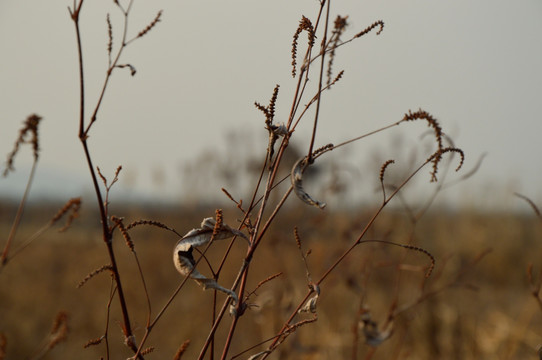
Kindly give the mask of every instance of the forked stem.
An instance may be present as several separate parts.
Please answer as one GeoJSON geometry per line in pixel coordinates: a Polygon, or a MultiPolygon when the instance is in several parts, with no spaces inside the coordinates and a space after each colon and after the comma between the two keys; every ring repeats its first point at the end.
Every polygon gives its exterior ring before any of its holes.
{"type": "MultiPolygon", "coordinates": [[[[88,127],[85,131],[85,92],[84,79],[83,55],[79,21],[80,11],[84,1],[85,0],[81,0],[77,5],[74,1],[74,8],[69,10],[74,24],[77,37],[77,48],[79,63],[80,101],[79,132],[79,136],[85,155],[86,160],[92,180],[100,214],[100,219],[102,226],[102,231],[103,239],[106,245],[111,263],[112,270],[116,284],[119,301],[123,319],[123,330],[127,345],[137,354],[137,347],[132,339],[134,339],[127,306],[120,276],[112,243],[112,234],[108,224],[107,216],[103,199],[94,168],[87,142],[88,134],[88,127]]],[[[138,355],[138,358],[143,359],[143,356],[138,355]]],[[[99,109],[100,102],[97,106],[99,109]]]]}

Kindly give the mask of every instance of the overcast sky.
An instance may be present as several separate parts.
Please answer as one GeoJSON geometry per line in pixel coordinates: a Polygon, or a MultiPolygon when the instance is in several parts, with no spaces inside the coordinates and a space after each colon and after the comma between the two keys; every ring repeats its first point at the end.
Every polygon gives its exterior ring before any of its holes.
{"type": "MultiPolygon", "coordinates": [[[[477,175],[460,186],[462,197],[489,207],[498,201],[501,206],[510,206],[509,196],[514,190],[526,194],[542,206],[542,168],[540,144],[542,129],[542,4],[541,0],[367,1],[332,1],[331,15],[349,15],[348,37],[381,18],[386,24],[381,36],[371,33],[339,49],[334,70],[345,69],[344,78],[324,97],[317,144],[336,143],[401,119],[408,110],[422,108],[438,118],[444,130],[466,154],[466,170],[472,167],[483,153],[488,153],[477,175]]],[[[110,176],[118,165],[123,164],[124,176],[119,183],[119,192],[144,193],[182,201],[181,165],[211,150],[224,152],[233,146],[244,155],[264,153],[266,145],[262,115],[253,107],[254,100],[266,104],[276,83],[281,85],[277,109],[277,121],[285,121],[295,83],[291,76],[291,40],[302,14],[313,19],[318,9],[317,0],[229,1],[135,0],[129,23],[129,34],[135,35],[163,9],[162,21],[151,32],[128,47],[121,63],[131,63],[138,71],[133,78],[125,68],[115,72],[97,122],[91,132],[89,142],[95,164],[110,176]]],[[[23,120],[31,113],[41,114],[41,157],[34,191],[52,193],[56,189],[67,197],[88,191],[90,185],[78,136],[78,82],[75,34],[67,9],[73,1],[0,0],[0,154],[9,154],[23,120]]],[[[85,1],[81,18],[85,61],[88,111],[95,103],[107,69],[107,36],[106,13],[111,13],[115,42],[119,40],[123,20],[112,1],[85,1]]],[[[406,153],[428,127],[421,123],[398,134],[382,134],[349,150],[352,161],[363,167],[376,152],[384,152],[403,136],[406,153]]],[[[16,158],[17,173],[0,182],[0,195],[19,193],[31,163],[28,149],[16,158]]],[[[296,135],[300,144],[307,144],[309,119],[296,135]]],[[[219,181],[214,192],[227,185],[219,181]]]]}

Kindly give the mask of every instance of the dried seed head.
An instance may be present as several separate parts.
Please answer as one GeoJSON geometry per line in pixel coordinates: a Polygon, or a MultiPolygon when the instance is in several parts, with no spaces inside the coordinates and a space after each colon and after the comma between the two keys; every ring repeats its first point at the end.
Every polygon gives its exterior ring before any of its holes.
{"type": "Polygon", "coordinates": [[[302,19],[299,24],[293,37],[292,48],[292,77],[296,77],[296,69],[297,63],[296,59],[297,55],[297,44],[299,36],[302,31],[307,31],[308,35],[308,44],[309,48],[313,48],[316,36],[315,35],[314,29],[310,20],[304,16],[302,16],[302,19]]]}
{"type": "Polygon", "coordinates": [[[301,242],[300,237],[299,235],[297,226],[295,227],[294,228],[294,235],[296,243],[298,247],[298,249],[302,250],[301,249],[301,242]]]}
{"type": "Polygon", "coordinates": [[[400,244],[400,246],[407,249],[416,251],[420,252],[424,254],[430,258],[431,263],[427,270],[424,277],[428,278],[430,277],[434,269],[436,261],[435,260],[434,256],[428,251],[422,248],[416,246],[403,244],[400,244]]]}
{"type": "Polygon", "coordinates": [[[449,152],[456,153],[460,154],[460,161],[458,167],[454,171],[458,171],[462,166],[464,162],[464,154],[462,150],[457,148],[450,147],[438,150],[427,159],[428,163],[429,161],[433,163],[432,170],[432,181],[438,181],[436,176],[438,169],[438,165],[442,159],[442,155],[449,152]]]}
{"type": "Polygon", "coordinates": [[[124,226],[122,219],[115,216],[111,216],[111,219],[117,226],[122,235],[125,240],[126,245],[130,248],[131,251],[134,251],[134,244],[128,232],[124,226]]]}
{"type": "Polygon", "coordinates": [[[458,165],[455,170],[455,171],[459,171],[462,167],[464,163],[465,156],[463,151],[461,149],[452,147],[450,147],[442,150],[442,154],[449,152],[456,153],[460,155],[460,161],[458,165]]]}
{"type": "Polygon", "coordinates": [[[428,126],[433,128],[438,145],[438,148],[441,149],[443,148],[442,141],[442,137],[443,135],[442,130],[437,120],[431,115],[427,112],[421,109],[417,110],[419,111],[413,112],[411,110],[406,114],[404,116],[402,121],[404,121],[427,120],[428,126]]]}
{"type": "Polygon", "coordinates": [[[338,33],[342,33],[344,31],[348,24],[347,20],[348,18],[348,16],[342,17],[339,15],[338,14],[334,22],[334,27],[333,31],[338,33]]]}
{"type": "Polygon", "coordinates": [[[333,150],[334,146],[333,144],[329,143],[313,151],[312,156],[312,158],[315,158],[328,151],[333,150]]]}
{"type": "Polygon", "coordinates": [[[77,288],[80,288],[81,287],[88,281],[96,275],[104,271],[108,270],[112,272],[113,268],[112,265],[108,264],[101,267],[88,274],[77,286],[77,288]]]}
{"type": "Polygon", "coordinates": [[[216,220],[214,225],[212,234],[212,238],[215,238],[219,233],[223,225],[223,214],[222,209],[217,209],[215,212],[215,216],[216,220]]]}
{"type": "Polygon", "coordinates": [[[62,232],[67,230],[73,221],[75,219],[79,217],[79,212],[81,205],[81,198],[72,198],[64,205],[62,209],[59,210],[51,220],[50,223],[52,225],[62,218],[66,213],[70,213],[65,225],[58,231],[62,232]]]}
{"type": "MultiPolygon", "coordinates": [[[[329,82],[329,78],[328,81],[328,88],[329,88],[334,85],[341,79],[344,74],[344,70],[341,70],[333,80],[334,81],[329,82]]],[[[328,74],[331,75],[331,74],[332,73],[328,74]]]]}
{"type": "Polygon", "coordinates": [[[273,92],[270,102],[268,106],[270,121],[271,122],[273,121],[275,113],[275,106],[278,95],[279,89],[280,86],[277,84],[274,89],[273,92]]]}
{"type": "Polygon", "coordinates": [[[271,130],[273,121],[274,119],[276,102],[278,97],[278,94],[280,86],[277,84],[274,89],[273,92],[272,96],[269,103],[266,107],[262,105],[257,102],[254,103],[256,107],[257,108],[265,114],[266,120],[265,119],[266,126],[268,130],[271,130]]]}
{"type": "Polygon", "coordinates": [[[431,160],[433,164],[433,168],[431,174],[431,182],[437,181],[437,177],[438,165],[442,158],[443,144],[442,138],[443,136],[442,130],[437,120],[433,117],[427,112],[421,109],[417,110],[419,111],[414,112],[410,111],[405,115],[401,121],[427,120],[428,126],[433,128],[438,147],[435,153],[431,156],[431,160]]]}
{"type": "Polygon", "coordinates": [[[103,183],[106,188],[107,186],[107,180],[103,174],[102,173],[99,167],[96,167],[97,172],[103,183]]]}
{"type": "Polygon", "coordinates": [[[146,355],[154,351],[154,347],[150,346],[152,347],[149,347],[141,351],[141,355],[146,355]]]}
{"type": "Polygon", "coordinates": [[[173,359],[174,360],[181,360],[182,356],[183,355],[190,344],[191,340],[187,339],[181,345],[177,351],[173,359]]]}
{"type": "Polygon", "coordinates": [[[385,172],[388,166],[391,164],[395,163],[395,161],[391,159],[389,160],[388,160],[381,166],[379,178],[380,178],[380,182],[383,183],[384,179],[385,172]]]}
{"type": "Polygon", "coordinates": [[[328,87],[334,83],[339,80],[342,75],[342,71],[335,79],[335,81],[331,82],[333,64],[335,57],[335,51],[337,47],[341,41],[341,37],[345,30],[347,26],[347,20],[348,16],[342,17],[338,15],[334,22],[334,27],[332,31],[332,35],[329,47],[330,47],[328,64],[327,73],[327,83],[328,87]]]}
{"type": "Polygon", "coordinates": [[[102,337],[94,339],[89,340],[88,342],[83,345],[83,348],[88,348],[88,347],[100,344],[104,338],[103,335],[102,337]]]}
{"type": "Polygon", "coordinates": [[[8,156],[6,164],[6,168],[3,173],[5,177],[10,171],[14,171],[14,166],[13,166],[15,157],[19,149],[22,144],[29,143],[32,145],[33,151],[34,162],[38,161],[39,153],[39,148],[38,125],[42,119],[39,115],[33,114],[25,119],[24,126],[19,130],[19,135],[15,143],[14,147],[12,151],[8,156]],[[31,134],[31,138],[32,139],[28,140],[26,138],[29,132],[31,134]]]}
{"type": "Polygon", "coordinates": [[[178,234],[174,229],[158,221],[141,219],[136,221],[135,221],[126,226],[126,230],[129,230],[138,226],[145,225],[152,226],[164,229],[175,233],[178,234]]]}
{"type": "Polygon", "coordinates": [[[164,11],[160,10],[157,14],[153,20],[146,28],[139,32],[136,38],[139,38],[145,35],[157,25],[157,23],[161,21],[162,12],[164,11]]]}
{"type": "Polygon", "coordinates": [[[107,49],[109,57],[111,57],[112,50],[113,46],[113,35],[112,24],[110,18],[110,14],[108,13],[106,18],[108,29],[108,42],[107,49]]]}
{"type": "Polygon", "coordinates": [[[376,33],[376,35],[378,35],[382,32],[384,27],[384,23],[382,20],[378,20],[365,29],[359,33],[355,35],[355,38],[358,38],[368,33],[374,29],[375,28],[379,26],[380,28],[376,33]]]}

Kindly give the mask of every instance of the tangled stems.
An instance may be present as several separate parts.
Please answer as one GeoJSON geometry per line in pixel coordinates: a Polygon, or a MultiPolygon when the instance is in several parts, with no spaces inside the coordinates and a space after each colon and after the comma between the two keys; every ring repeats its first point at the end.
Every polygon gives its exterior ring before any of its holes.
{"type": "MultiPolygon", "coordinates": [[[[79,105],[79,138],[81,142],[92,181],[98,206],[103,238],[106,245],[110,261],[111,270],[115,283],[123,319],[122,326],[126,345],[132,349],[139,359],[143,359],[136,346],[120,275],[117,264],[112,242],[113,230],[109,225],[106,205],[103,200],[103,196],[99,186],[96,172],[87,142],[89,132],[93,124],[97,118],[97,114],[100,108],[114,68],[119,67],[119,60],[128,42],[126,41],[127,33],[128,16],[134,0],[130,0],[127,7],[123,8],[116,0],[115,3],[124,14],[124,26],[122,38],[122,42],[113,61],[110,60],[110,65],[106,75],[102,90],[89,122],[88,125],[85,125],[85,83],[81,34],[80,25],[80,15],[84,0],[77,2],[74,0],[72,7],[68,9],[75,28],[79,69],[80,102],[79,105]]],[[[153,27],[159,19],[159,15],[151,25],[135,37],[141,37],[153,27]]],[[[108,22],[110,41],[108,47],[110,56],[111,54],[112,38],[111,25],[109,21],[108,22]]]]}
{"type": "MultiPolygon", "coordinates": [[[[426,160],[407,177],[403,181],[389,196],[385,197],[380,205],[352,245],[341,254],[334,262],[309,289],[307,293],[292,312],[279,332],[274,337],[274,339],[261,359],[264,359],[278,347],[282,341],[281,340],[284,336],[288,336],[291,325],[298,312],[324,281],[344,260],[358,245],[368,242],[372,242],[371,240],[363,241],[363,239],[376,220],[387,205],[412,179],[416,174],[426,166],[434,161],[434,158],[442,155],[439,151],[431,156],[426,160]]],[[[398,245],[399,244],[391,243],[390,244],[398,245]]]]}

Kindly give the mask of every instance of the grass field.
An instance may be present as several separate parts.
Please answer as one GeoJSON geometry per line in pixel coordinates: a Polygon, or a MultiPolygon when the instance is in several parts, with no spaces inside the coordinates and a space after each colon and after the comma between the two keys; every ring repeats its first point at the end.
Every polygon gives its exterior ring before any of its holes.
{"type": "MultiPolygon", "coordinates": [[[[377,36],[384,31],[384,21],[378,19],[350,31],[348,15],[332,15],[330,0],[319,1],[311,19],[303,16],[291,26],[290,57],[285,58],[293,82],[261,84],[270,90],[268,100],[250,99],[260,119],[261,140],[253,150],[245,142],[253,138],[243,129],[226,122],[238,144],[230,153],[216,154],[183,169],[183,177],[193,177],[194,186],[184,185],[193,198],[178,200],[184,207],[141,202],[123,205],[113,200],[122,184],[113,185],[124,176],[120,165],[114,174],[102,173],[95,152],[98,147],[110,149],[107,157],[116,158],[122,145],[88,142],[98,119],[107,126],[109,117],[101,105],[115,100],[109,84],[117,72],[137,72],[126,49],[162,23],[161,9],[138,31],[128,27],[133,1],[111,1],[101,23],[93,22],[88,29],[85,0],[74,0],[67,10],[74,27],[79,98],[76,112],[62,120],[78,122],[78,134],[58,133],[58,137],[78,136],[89,181],[85,199],[75,198],[64,204],[41,203],[29,197],[41,152],[39,126],[43,117],[32,112],[26,119],[5,162],[4,177],[15,171],[15,159],[22,145],[32,147],[33,163],[19,204],[0,202],[1,255],[0,260],[0,360],[11,359],[266,359],[519,359],[542,357],[542,301],[539,293],[542,281],[542,217],[534,204],[524,204],[528,214],[439,210],[436,198],[446,188],[475,176],[485,156],[473,154],[464,169],[466,155],[435,116],[423,109],[406,109],[387,124],[368,130],[342,129],[348,137],[333,145],[319,126],[324,120],[339,128],[344,115],[340,104],[331,118],[319,110],[328,100],[327,91],[340,85],[345,71],[335,68],[335,59],[345,46],[364,36],[377,36]],[[344,182],[341,151],[374,135],[393,130],[406,131],[413,123],[425,125],[429,131],[419,133],[412,152],[395,140],[374,154],[354,150],[353,157],[371,163],[359,169],[373,184],[366,195],[376,202],[371,206],[353,194],[361,190],[357,174],[344,182]],[[85,33],[103,28],[107,67],[102,80],[88,74],[85,33]],[[217,205],[215,196],[203,198],[210,186],[226,179],[239,188],[222,189],[225,201],[217,205]],[[275,115],[279,90],[285,114],[275,115]],[[72,217],[75,221],[63,232],[55,231],[72,217]],[[188,206],[186,201],[201,204],[207,199],[214,206],[188,206]],[[332,186],[312,182],[327,178],[332,186]],[[99,84],[98,94],[88,91],[99,84]]],[[[128,136],[132,122],[119,108],[114,117],[126,122],[126,131],[116,137],[128,136]]],[[[139,145],[160,141],[160,133],[148,132],[139,145]]],[[[189,119],[179,119],[188,130],[204,113],[189,119]]],[[[150,97],[131,101],[150,102],[150,97]]],[[[213,50],[213,44],[200,45],[213,50]]],[[[354,114],[361,120],[366,114],[354,114]]]]}
{"type": "MultiPolygon", "coordinates": [[[[542,264],[542,229],[536,217],[509,214],[453,213],[437,212],[425,217],[414,226],[402,212],[389,210],[377,221],[369,237],[416,244],[430,252],[437,260],[432,275],[425,281],[423,275],[431,261],[424,254],[383,244],[364,244],[358,247],[321,286],[316,322],[300,327],[272,357],[279,359],[436,359],[534,359],[542,340],[542,312],[531,293],[526,271],[528,264],[533,263],[535,275],[542,264]],[[382,326],[395,302],[397,311],[391,337],[375,347],[365,344],[360,313],[370,314],[372,320],[382,326]]],[[[53,321],[59,311],[67,312],[69,329],[65,340],[54,348],[45,358],[52,359],[64,358],[97,359],[104,355],[104,344],[83,348],[83,344],[104,334],[111,281],[107,272],[97,275],[80,288],[75,287],[87,274],[108,262],[94,217],[88,208],[67,232],[48,231],[0,271],[0,331],[5,335],[7,359],[32,358],[48,342],[53,321]]],[[[271,230],[254,261],[265,265],[253,269],[246,289],[254,289],[260,281],[278,272],[283,274],[263,285],[248,302],[254,304],[240,320],[239,334],[232,343],[232,356],[274,335],[306,291],[307,283],[303,261],[294,239],[293,229],[303,217],[303,225],[298,229],[304,251],[311,250],[307,260],[310,273],[317,278],[367,221],[370,210],[353,210],[333,215],[301,207],[286,209],[271,230]]],[[[184,358],[195,358],[211,326],[214,291],[204,291],[194,283],[187,283],[147,342],[155,348],[149,358],[170,359],[185,340],[191,340],[184,358]]],[[[164,304],[182,279],[173,266],[171,255],[177,237],[152,228],[132,229],[131,234],[144,274],[154,313],[164,304]]],[[[136,338],[142,336],[146,321],[147,307],[136,263],[119,235],[114,240],[136,338]]],[[[122,207],[118,209],[127,222],[143,218],[161,221],[183,233],[198,225],[202,218],[213,214],[213,209],[195,210],[153,207],[122,207]]],[[[47,221],[55,206],[30,206],[17,238],[25,239],[47,221]]],[[[109,342],[112,352],[124,358],[132,355],[124,345],[117,303],[112,302],[109,342]]],[[[237,242],[219,282],[229,285],[237,272],[236,265],[243,255],[244,246],[237,242]]],[[[5,205],[1,209],[1,233],[7,233],[15,209],[5,205]]],[[[212,264],[218,261],[228,242],[215,242],[207,256],[212,264]]],[[[238,214],[224,213],[225,220],[233,224],[238,214]]],[[[257,352],[259,347],[239,357],[244,359],[257,352]]],[[[226,334],[225,326],[218,331],[226,334]]]]}

